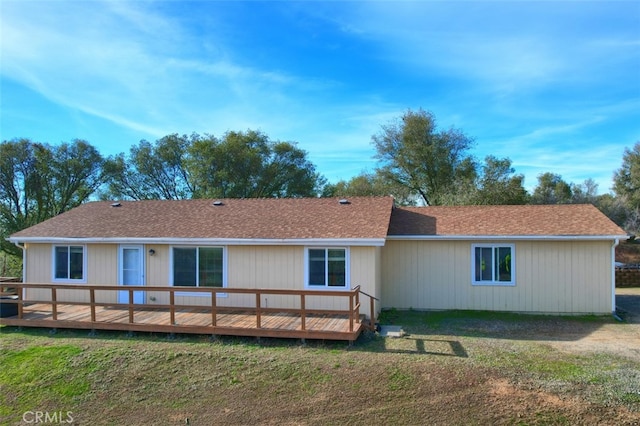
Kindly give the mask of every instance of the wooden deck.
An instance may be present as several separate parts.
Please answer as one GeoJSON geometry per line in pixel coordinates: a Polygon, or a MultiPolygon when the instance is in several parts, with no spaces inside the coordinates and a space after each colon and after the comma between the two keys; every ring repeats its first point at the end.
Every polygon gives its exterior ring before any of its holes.
{"type": "Polygon", "coordinates": [[[184,291],[184,288],[163,287],[144,287],[144,291],[163,291],[169,293],[170,305],[96,303],[95,293],[109,291],[129,291],[129,300],[133,300],[133,293],[141,287],[34,284],[11,284],[18,292],[18,300],[11,302],[3,299],[2,303],[13,303],[17,305],[17,315],[0,319],[1,325],[35,327],[180,333],[337,340],[355,341],[366,326],[360,313],[359,288],[349,291],[302,291],[267,289],[192,289],[199,292],[211,293],[211,306],[187,306],[175,304],[175,291],[184,291]],[[343,297],[348,299],[348,309],[342,311],[305,308],[308,296],[343,297]],[[216,292],[254,294],[255,305],[250,307],[216,306],[216,292]],[[261,297],[266,294],[291,295],[299,297],[300,303],[298,308],[268,308],[260,306],[261,297]],[[74,302],[58,300],[58,290],[71,290],[89,293],[89,302],[74,302]],[[50,300],[33,300],[23,299],[23,289],[49,289],[51,296],[50,300]]]}

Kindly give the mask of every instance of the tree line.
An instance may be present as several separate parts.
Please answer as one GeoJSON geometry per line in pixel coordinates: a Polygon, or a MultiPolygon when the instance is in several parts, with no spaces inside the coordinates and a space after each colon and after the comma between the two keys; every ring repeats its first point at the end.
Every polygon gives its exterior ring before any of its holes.
{"type": "Polygon", "coordinates": [[[614,194],[597,195],[597,184],[590,179],[578,184],[565,182],[559,174],[545,173],[538,176],[538,184],[530,194],[524,187],[524,176],[515,172],[510,159],[488,156],[481,161],[469,154],[475,141],[458,128],[439,129],[434,114],[421,109],[417,111],[408,110],[400,117],[385,125],[371,138],[378,164],[376,169],[332,184],[316,170],[307,153],[294,142],[274,141],[260,130],[230,131],[220,137],[196,134],[186,135],[171,134],[152,142],[142,140],[127,152],[106,158],[87,141],[75,140],[55,145],[23,139],[4,140],[0,145],[0,251],[13,256],[21,255],[20,250],[5,240],[9,235],[73,208],[91,199],[119,200],[219,198],[350,196],[373,195],[393,195],[398,203],[407,205],[520,204],[592,203],[629,232],[640,232],[640,142],[625,150],[620,168],[614,174],[614,194]]]}

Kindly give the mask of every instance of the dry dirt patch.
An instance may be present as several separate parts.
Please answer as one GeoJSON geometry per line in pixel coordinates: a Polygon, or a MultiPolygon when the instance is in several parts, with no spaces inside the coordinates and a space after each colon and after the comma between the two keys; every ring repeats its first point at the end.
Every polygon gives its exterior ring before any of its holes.
{"type": "Polygon", "coordinates": [[[624,357],[640,362],[640,288],[618,288],[616,292],[616,302],[618,313],[622,318],[623,322],[615,322],[604,324],[586,333],[584,328],[588,328],[589,324],[578,325],[573,329],[569,330],[563,329],[556,330],[556,336],[542,336],[547,338],[550,344],[559,350],[577,353],[590,353],[597,352],[613,354],[624,357]]]}

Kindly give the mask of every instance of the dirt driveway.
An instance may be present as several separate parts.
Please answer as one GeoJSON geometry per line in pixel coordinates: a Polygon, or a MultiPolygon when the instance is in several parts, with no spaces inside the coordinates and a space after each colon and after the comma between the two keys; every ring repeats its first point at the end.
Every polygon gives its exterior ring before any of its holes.
{"type": "Polygon", "coordinates": [[[588,329],[589,325],[585,323],[584,330],[579,327],[561,331],[552,339],[547,342],[561,351],[578,353],[589,352],[606,352],[629,358],[640,362],[640,288],[618,288],[616,292],[616,303],[618,314],[623,318],[623,322],[604,324],[594,329],[588,329]]]}

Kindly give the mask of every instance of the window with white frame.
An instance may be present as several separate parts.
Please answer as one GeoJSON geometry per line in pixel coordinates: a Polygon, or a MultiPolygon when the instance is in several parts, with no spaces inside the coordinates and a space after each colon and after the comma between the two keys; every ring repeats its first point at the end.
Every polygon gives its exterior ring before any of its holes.
{"type": "Polygon", "coordinates": [[[348,259],[348,250],[344,248],[308,248],[306,252],[306,285],[311,288],[324,288],[341,289],[349,288],[348,259]]]}
{"type": "Polygon", "coordinates": [[[84,246],[64,245],[57,245],[53,247],[54,267],[53,276],[54,274],[54,280],[61,281],[81,281],[85,280],[84,269],[85,271],[85,263],[84,246]]]}
{"type": "Polygon", "coordinates": [[[172,254],[173,285],[184,287],[224,287],[224,251],[222,247],[173,247],[172,254]]]}
{"type": "Polygon", "coordinates": [[[472,246],[472,269],[473,283],[480,285],[515,285],[514,258],[514,246],[506,244],[478,244],[472,246]]]}

